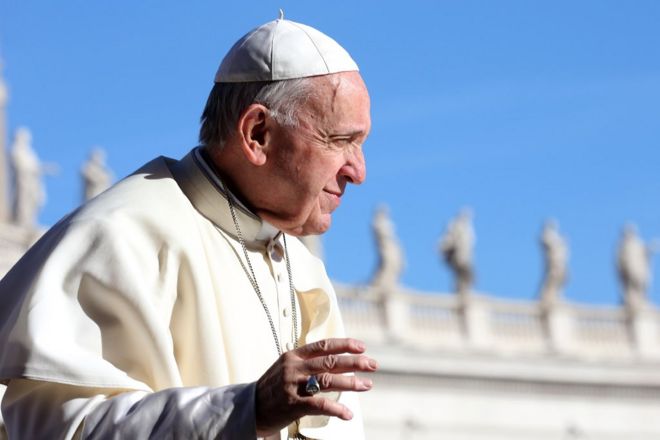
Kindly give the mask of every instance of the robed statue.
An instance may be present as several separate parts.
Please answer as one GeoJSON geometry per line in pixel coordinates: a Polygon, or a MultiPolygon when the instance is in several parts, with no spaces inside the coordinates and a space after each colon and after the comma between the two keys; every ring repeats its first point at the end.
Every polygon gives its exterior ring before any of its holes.
{"type": "Polygon", "coordinates": [[[569,256],[569,250],[565,239],[560,235],[557,221],[551,219],[545,222],[540,238],[540,242],[544,258],[544,274],[541,286],[540,293],[541,303],[546,306],[553,306],[561,297],[563,289],[566,283],[568,274],[567,267],[569,256]]]}
{"type": "Polygon", "coordinates": [[[378,252],[378,265],[371,282],[371,285],[382,293],[390,292],[398,286],[400,277],[405,266],[405,259],[403,253],[402,247],[396,235],[394,225],[389,215],[389,211],[386,205],[382,205],[377,208],[372,221],[372,229],[378,252]]]}
{"type": "Polygon", "coordinates": [[[651,278],[651,260],[652,248],[646,245],[639,236],[635,224],[626,224],[623,229],[618,251],[617,262],[618,275],[623,289],[623,302],[629,310],[636,311],[648,304],[647,292],[651,278]]]}
{"type": "Polygon", "coordinates": [[[89,200],[109,188],[112,182],[112,175],[105,163],[106,155],[104,150],[97,147],[92,150],[88,159],[83,165],[81,169],[81,174],[83,181],[83,202],[89,200]]]}
{"type": "Polygon", "coordinates": [[[16,131],[11,151],[11,162],[13,171],[14,185],[13,219],[16,224],[25,227],[32,227],[36,226],[38,210],[44,205],[46,196],[42,181],[44,169],[31,145],[32,139],[31,133],[27,128],[21,127],[16,131]]]}
{"type": "Polygon", "coordinates": [[[455,281],[455,290],[459,295],[464,296],[468,294],[472,289],[474,282],[473,250],[475,242],[475,235],[472,223],[472,213],[470,209],[464,208],[459,213],[448,225],[446,231],[439,244],[439,250],[445,261],[453,273],[455,281]]]}

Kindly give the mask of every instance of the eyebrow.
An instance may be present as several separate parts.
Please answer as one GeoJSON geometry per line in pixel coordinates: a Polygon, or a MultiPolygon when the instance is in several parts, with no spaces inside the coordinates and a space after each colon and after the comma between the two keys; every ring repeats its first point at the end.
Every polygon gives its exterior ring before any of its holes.
{"type": "Polygon", "coordinates": [[[364,130],[356,130],[352,131],[343,133],[340,133],[329,135],[330,138],[352,138],[361,136],[365,134],[366,134],[364,130]]]}

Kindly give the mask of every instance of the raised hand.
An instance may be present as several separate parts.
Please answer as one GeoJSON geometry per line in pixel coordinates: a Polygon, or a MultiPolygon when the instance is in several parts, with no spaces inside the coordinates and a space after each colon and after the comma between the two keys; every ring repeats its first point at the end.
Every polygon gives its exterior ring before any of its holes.
{"type": "Polygon", "coordinates": [[[304,390],[310,375],[316,375],[322,391],[369,391],[372,385],[371,380],[341,373],[366,372],[374,372],[378,367],[376,361],[363,354],[366,348],[363,342],[348,338],[324,339],[282,354],[278,359],[256,383],[256,423],[258,436],[266,436],[276,432],[304,415],[324,415],[338,417],[344,420],[350,420],[353,415],[347,407],[321,395],[311,396],[304,390]]]}

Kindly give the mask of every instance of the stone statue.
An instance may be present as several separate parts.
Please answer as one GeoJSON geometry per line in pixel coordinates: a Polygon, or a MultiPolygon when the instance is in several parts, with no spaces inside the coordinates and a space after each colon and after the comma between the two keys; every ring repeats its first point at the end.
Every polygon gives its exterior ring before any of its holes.
{"type": "Polygon", "coordinates": [[[651,248],[646,246],[638,234],[635,224],[626,224],[623,229],[622,236],[619,245],[617,263],[618,274],[623,288],[624,303],[629,310],[636,311],[647,305],[647,291],[651,277],[651,248]]]}
{"type": "Polygon", "coordinates": [[[459,213],[457,217],[448,224],[445,234],[441,239],[439,245],[439,249],[445,261],[453,272],[455,279],[455,288],[457,293],[462,296],[467,295],[472,289],[474,281],[473,256],[473,249],[475,241],[475,236],[472,224],[472,213],[470,209],[464,208],[459,213]]]}
{"type": "Polygon", "coordinates": [[[545,266],[544,273],[544,277],[541,285],[540,294],[541,303],[546,306],[553,306],[561,297],[562,291],[567,279],[567,266],[569,255],[568,247],[565,240],[560,234],[558,224],[555,220],[547,220],[542,230],[540,241],[543,252],[545,266]]]}
{"type": "Polygon", "coordinates": [[[105,161],[106,156],[104,150],[97,147],[92,150],[88,159],[81,168],[81,175],[83,180],[84,186],[83,202],[89,200],[107,189],[111,185],[112,175],[106,166],[105,161]]]}
{"type": "Polygon", "coordinates": [[[381,205],[377,209],[374,215],[372,223],[372,228],[378,251],[379,260],[377,269],[370,284],[384,293],[390,292],[398,286],[400,277],[403,271],[405,264],[405,260],[402,248],[396,235],[394,225],[389,216],[389,211],[386,205],[381,205]]]}
{"type": "Polygon", "coordinates": [[[45,190],[42,183],[43,167],[31,146],[32,137],[30,132],[27,128],[21,127],[16,131],[11,153],[12,165],[14,173],[14,200],[13,219],[16,224],[26,227],[32,227],[36,225],[38,212],[45,202],[45,190]]]}

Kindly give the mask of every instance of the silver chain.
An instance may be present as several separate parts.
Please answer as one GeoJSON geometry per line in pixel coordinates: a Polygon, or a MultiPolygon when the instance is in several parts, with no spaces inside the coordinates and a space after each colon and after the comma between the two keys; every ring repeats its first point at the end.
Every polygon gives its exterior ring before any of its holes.
{"type": "Polygon", "coordinates": [[[292,316],[294,335],[294,349],[298,347],[298,338],[299,336],[298,331],[297,312],[297,308],[295,298],[295,292],[292,281],[292,273],[286,240],[286,236],[283,232],[282,234],[284,246],[284,251],[286,262],[287,273],[289,281],[290,298],[291,302],[292,316]]]}
{"type": "MultiPolygon", "coordinates": [[[[278,354],[279,355],[283,354],[277,332],[271,314],[260,290],[247,250],[243,236],[238,223],[232,198],[232,196],[225,186],[225,193],[234,225],[236,229],[238,239],[241,246],[249,269],[249,274],[246,270],[246,273],[252,286],[260,301],[268,319],[278,354]]],[[[286,237],[283,233],[285,261],[288,276],[292,313],[294,344],[294,348],[298,348],[298,337],[297,310],[295,298],[295,292],[292,281],[292,273],[286,241],[286,237]]],[[[242,265],[244,263],[239,259],[242,265]]]]}

